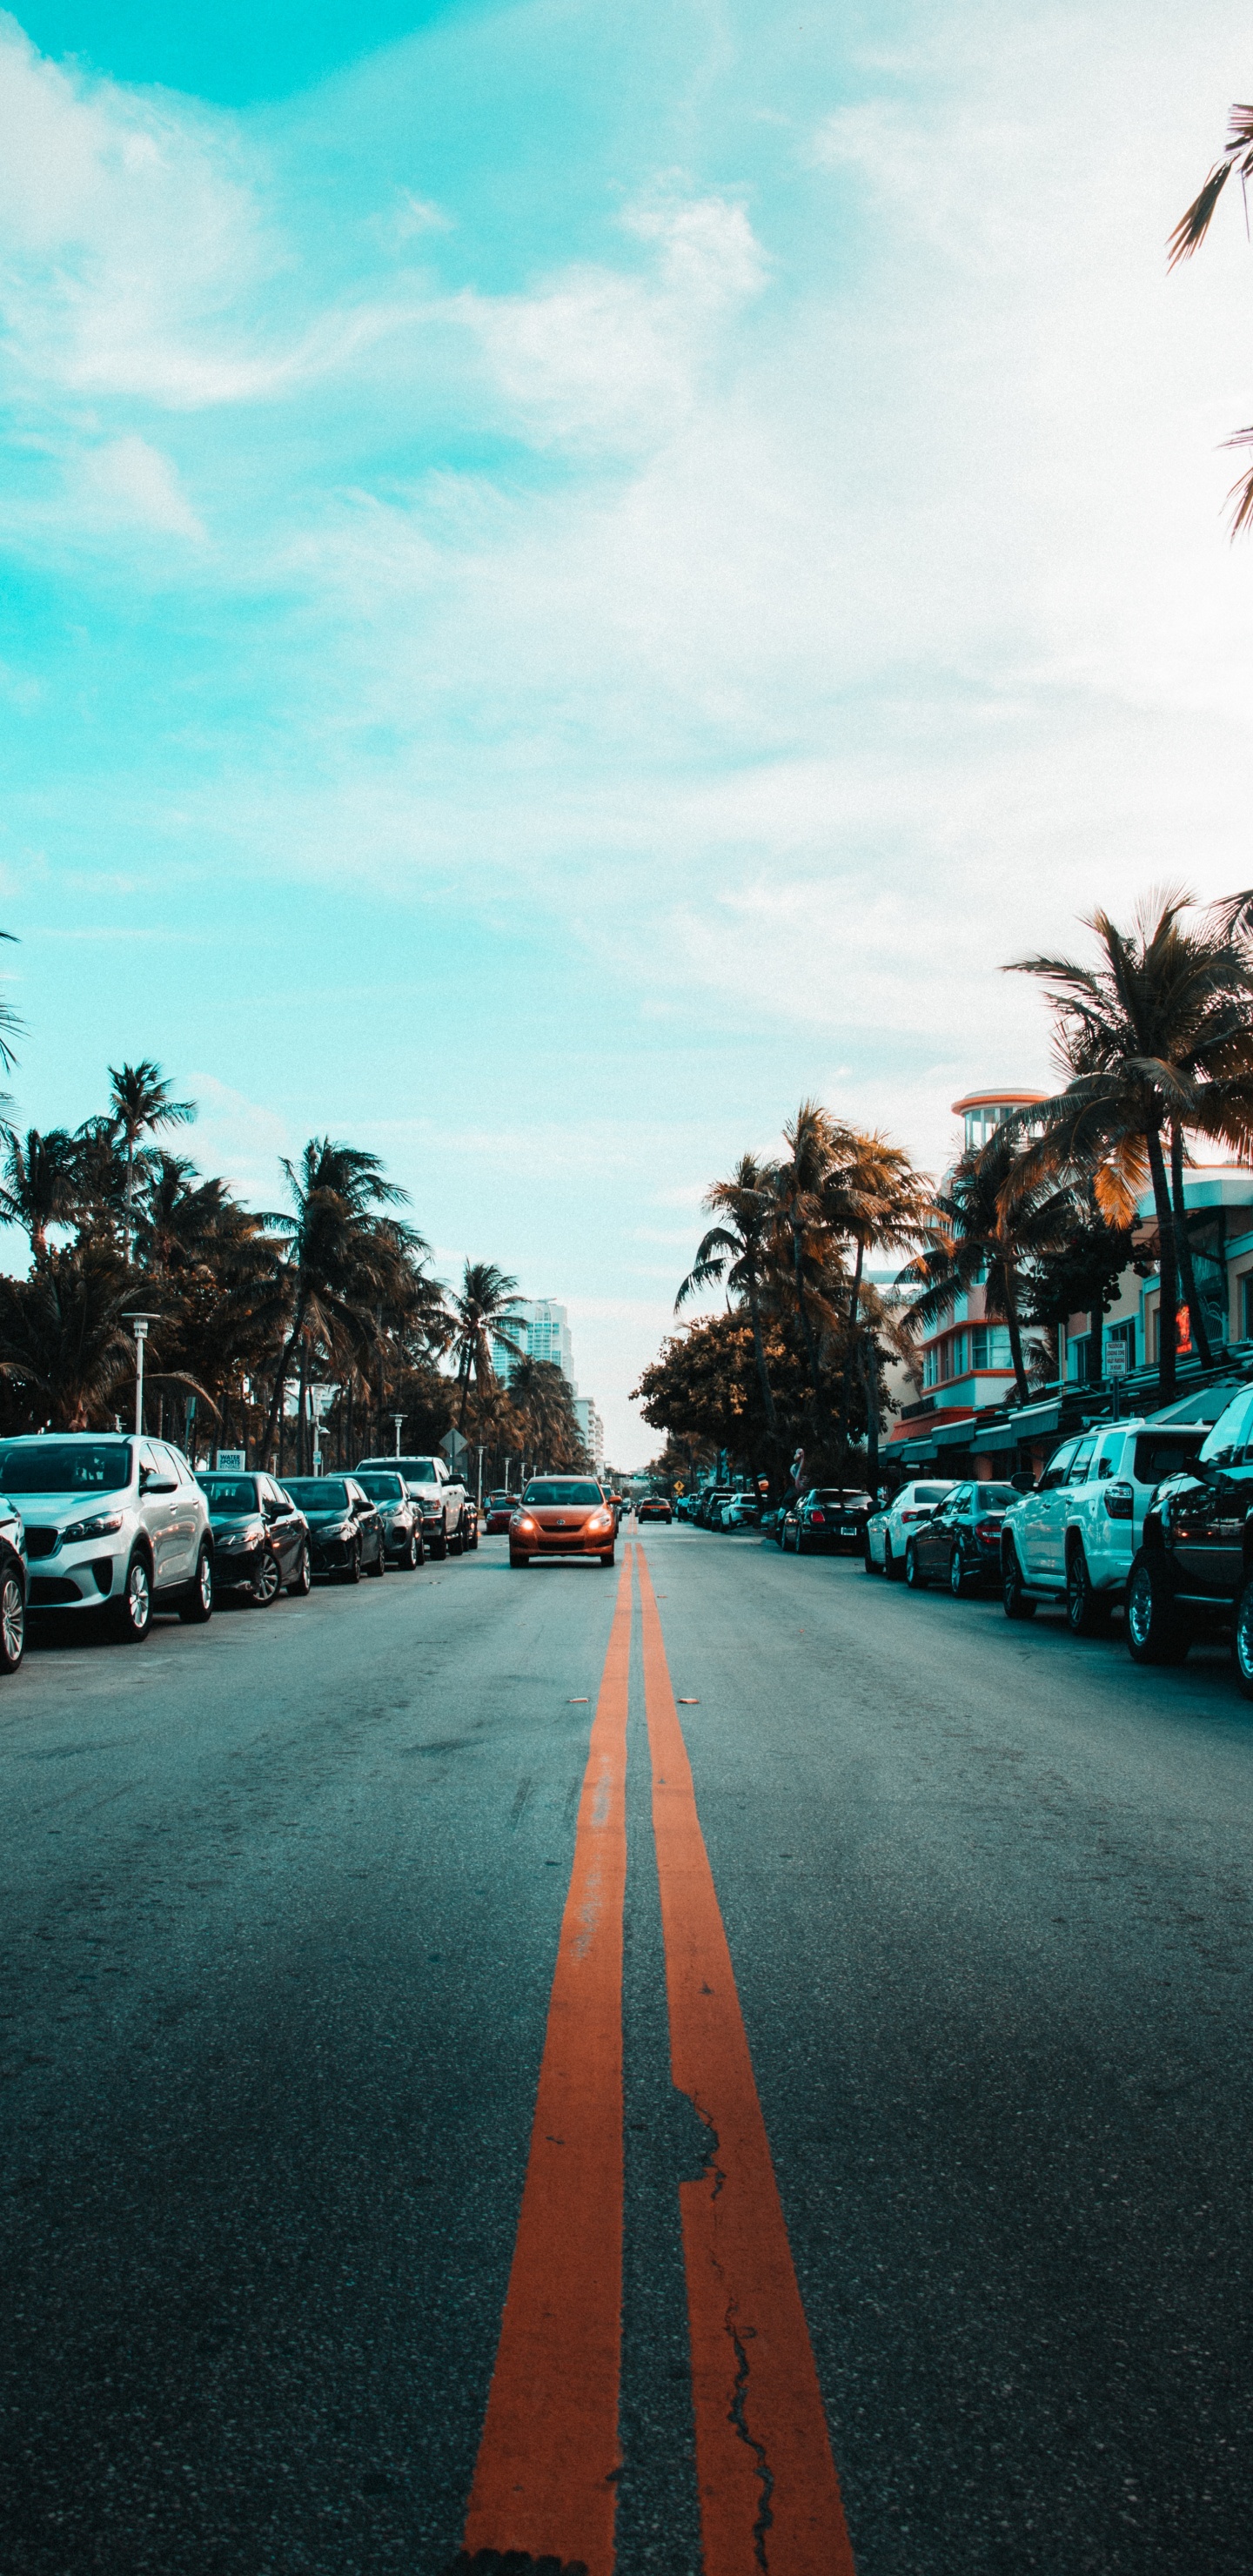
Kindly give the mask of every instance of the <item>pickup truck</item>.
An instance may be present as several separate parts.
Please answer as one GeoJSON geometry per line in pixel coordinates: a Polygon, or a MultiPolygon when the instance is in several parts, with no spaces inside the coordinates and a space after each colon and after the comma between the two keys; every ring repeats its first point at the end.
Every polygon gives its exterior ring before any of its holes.
{"type": "Polygon", "coordinates": [[[1097,1426],[1067,1439],[1053,1452],[1037,1485],[1006,1513],[1001,1532],[1002,1600],[1009,1619],[1029,1619],[1041,1602],[1064,1605],[1070,1631],[1079,1636],[1099,1633],[1125,1594],[1143,1534],[1145,1519],[1159,1483],[1193,1464],[1210,1429],[1207,1424],[1156,1423],[1144,1418],[1097,1426]]]}
{"type": "Polygon", "coordinates": [[[1162,1483],[1145,1518],[1141,1544],[1130,1572],[1127,1593],[1127,1644],[1133,1660],[1144,1664],[1181,1663],[1195,1634],[1221,1628],[1229,1629],[1237,1680],[1244,1697],[1253,1699],[1253,1387],[1245,1385],[1234,1395],[1205,1438],[1194,1461],[1162,1483]]]}
{"type": "Polygon", "coordinates": [[[453,1476],[442,1456],[373,1456],[357,1462],[359,1470],[384,1470],[400,1474],[421,1510],[423,1543],[427,1553],[438,1562],[477,1544],[477,1515],[465,1485],[453,1476]]]}

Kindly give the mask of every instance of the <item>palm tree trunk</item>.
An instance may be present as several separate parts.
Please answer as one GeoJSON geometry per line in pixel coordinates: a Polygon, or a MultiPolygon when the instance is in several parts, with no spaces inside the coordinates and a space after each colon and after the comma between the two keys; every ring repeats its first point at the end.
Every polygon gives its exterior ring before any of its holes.
{"type": "Polygon", "coordinates": [[[878,1378],[878,1354],[873,1337],[859,1336],[857,1347],[857,1359],[865,1396],[867,1421],[867,1486],[872,1498],[877,1500],[879,1477],[879,1455],[880,1421],[878,1378]]]}
{"type": "Polygon", "coordinates": [[[857,1241],[854,1272],[850,1295],[849,1318],[849,1337],[842,1376],[840,1409],[838,1429],[837,1481],[842,1497],[847,1451],[852,1369],[859,1354],[857,1331],[861,1281],[864,1258],[864,1246],[860,1236],[857,1241]]]}
{"type": "Polygon", "coordinates": [[[777,1437],[777,1419],[775,1401],[766,1358],[761,1322],[759,1298],[755,1284],[750,1290],[748,1302],[753,1338],[755,1359],[767,1425],[772,1438],[777,1437]]]}
{"type": "Polygon", "coordinates": [[[302,1334],[300,1346],[300,1358],[296,1448],[298,1474],[303,1476],[310,1472],[311,1463],[307,1455],[306,1423],[308,1396],[308,1337],[302,1334]]]}
{"type": "Polygon", "coordinates": [[[303,1326],[307,1303],[307,1297],[298,1304],[292,1330],[282,1352],[276,1374],[265,1430],[261,1463],[264,1467],[271,1455],[276,1429],[292,1357],[303,1326]]]}
{"type": "Polygon", "coordinates": [[[813,1391],[813,1425],[816,1438],[820,1398],[820,1366],[817,1345],[803,1294],[801,1241],[799,1228],[792,1224],[794,1278],[799,1318],[809,1364],[813,1391]]]}
{"type": "Polygon", "coordinates": [[[1176,1390],[1176,1314],[1178,1294],[1176,1239],[1173,1209],[1162,1148],[1160,1124],[1146,1122],[1145,1140],[1150,1165],[1159,1235],[1159,1396],[1164,1402],[1172,1399],[1176,1390]]]}
{"type": "Polygon", "coordinates": [[[1206,1322],[1200,1298],[1196,1287],[1187,1217],[1184,1183],[1183,1137],[1179,1121],[1171,1121],[1171,1187],[1176,1230],[1176,1243],[1180,1277],[1189,1313],[1193,1342],[1202,1365],[1208,1369],[1213,1363],[1206,1322]]]}

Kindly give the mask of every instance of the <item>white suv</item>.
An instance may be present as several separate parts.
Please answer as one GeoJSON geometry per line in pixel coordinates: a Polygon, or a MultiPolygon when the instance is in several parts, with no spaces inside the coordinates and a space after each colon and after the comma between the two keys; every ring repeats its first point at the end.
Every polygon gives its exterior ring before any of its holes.
{"type": "Polygon", "coordinates": [[[477,1544],[477,1526],[472,1539],[468,1523],[473,1509],[465,1486],[452,1476],[442,1456],[373,1456],[360,1460],[355,1471],[389,1471],[400,1475],[421,1509],[423,1542],[428,1555],[440,1562],[449,1554],[460,1555],[465,1547],[477,1544]]]}
{"type": "Polygon", "coordinates": [[[910,1482],[899,1491],[887,1509],[872,1514],[866,1524],[863,1559],[866,1572],[876,1574],[882,1570],[889,1580],[902,1578],[910,1529],[920,1521],[927,1520],[955,1489],[956,1480],[928,1479],[910,1482]]]}
{"type": "Polygon", "coordinates": [[[207,1622],[213,1608],[213,1545],[206,1498],[181,1453],[149,1437],[91,1433],[29,1435],[0,1443],[0,1490],[17,1505],[26,1531],[30,1610],[103,1613],[112,1632],[126,1643],[146,1638],[155,1610],[176,1610],[185,1621],[207,1622]]]}
{"type": "Polygon", "coordinates": [[[1001,1535],[1002,1595],[1010,1619],[1031,1618],[1039,1602],[1065,1603],[1068,1624],[1075,1635],[1098,1634],[1123,1595],[1133,1558],[1141,1543],[1145,1515],[1159,1482],[1192,1464],[1211,1426],[1142,1420],[1097,1426],[1067,1440],[1052,1453],[1039,1484],[1007,1513],[1001,1535]]]}

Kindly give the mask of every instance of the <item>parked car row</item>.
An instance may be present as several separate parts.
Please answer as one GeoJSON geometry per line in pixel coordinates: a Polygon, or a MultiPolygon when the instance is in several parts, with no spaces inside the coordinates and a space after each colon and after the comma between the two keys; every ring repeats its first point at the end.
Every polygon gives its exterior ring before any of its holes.
{"type": "Polygon", "coordinates": [[[282,1591],[306,1595],[319,1575],[355,1585],[364,1572],[380,1578],[391,1564],[411,1570],[434,1557],[478,1546],[477,1508],[440,1457],[366,1459],[350,1474],[280,1481],[264,1472],[194,1472],[183,1454],[168,1444],[146,1436],[73,1433],[21,1437],[0,1443],[0,1672],[14,1672],[23,1659],[28,1612],[86,1617],[124,1643],[142,1643],[157,1612],[176,1612],[185,1623],[207,1623],[218,1595],[232,1591],[268,1608],[282,1591]]]}
{"type": "Polygon", "coordinates": [[[902,1578],[913,1590],[944,1582],[956,1598],[967,1592],[997,1593],[1010,1620],[1030,1621],[1042,1603],[1063,1609],[1072,1634],[1102,1634],[1121,1606],[1129,1655],[1141,1664],[1178,1664],[1197,1637],[1227,1635],[1241,1691],[1253,1700],[1253,1385],[1237,1389],[1214,1423],[1143,1419],[1098,1424],[1059,1443],[1038,1481],[1025,1492],[1014,1483],[915,1480],[867,1522],[863,1560],[868,1574],[902,1578]]]}

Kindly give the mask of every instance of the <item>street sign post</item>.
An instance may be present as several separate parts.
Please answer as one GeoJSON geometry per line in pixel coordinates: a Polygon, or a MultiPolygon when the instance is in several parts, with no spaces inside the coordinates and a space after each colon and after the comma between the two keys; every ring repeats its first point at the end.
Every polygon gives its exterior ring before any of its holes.
{"type": "Polygon", "coordinates": [[[1129,1354],[1125,1340],[1121,1338],[1107,1342],[1105,1357],[1106,1374],[1111,1384],[1113,1419],[1119,1419],[1122,1383],[1127,1374],[1129,1354]]]}

